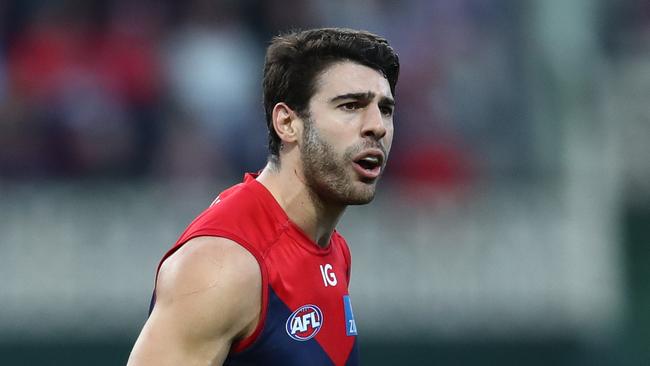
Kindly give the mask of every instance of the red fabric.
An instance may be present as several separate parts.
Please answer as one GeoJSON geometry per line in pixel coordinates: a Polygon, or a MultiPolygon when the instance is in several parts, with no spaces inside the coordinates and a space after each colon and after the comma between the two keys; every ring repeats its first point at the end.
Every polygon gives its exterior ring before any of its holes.
{"type": "Polygon", "coordinates": [[[354,345],[356,336],[346,336],[346,322],[342,299],[348,292],[350,253],[344,238],[335,231],[327,248],[320,248],[296,225],[292,222],[267,189],[255,179],[255,175],[246,174],[244,182],[232,187],[221,193],[212,205],[192,222],[173,247],[163,258],[161,263],[189,240],[199,236],[219,236],[235,241],[254,255],[260,265],[263,285],[261,319],[254,333],[249,337],[233,345],[231,352],[242,352],[257,339],[266,321],[267,313],[269,286],[288,308],[293,311],[307,304],[315,304],[322,310],[324,322],[315,339],[336,365],[344,365],[354,345]],[[326,286],[320,266],[330,264],[338,284],[326,286]]]}

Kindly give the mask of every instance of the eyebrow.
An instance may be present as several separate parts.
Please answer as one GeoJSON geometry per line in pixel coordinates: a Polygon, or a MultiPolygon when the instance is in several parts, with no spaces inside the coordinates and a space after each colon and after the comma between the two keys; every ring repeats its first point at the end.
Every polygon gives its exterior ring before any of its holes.
{"type": "MultiPolygon", "coordinates": [[[[350,93],[339,95],[334,97],[330,99],[330,103],[336,102],[342,100],[350,99],[359,100],[363,100],[368,101],[373,99],[376,95],[375,93],[368,91],[369,92],[350,93]]],[[[380,99],[379,104],[385,106],[392,106],[396,105],[394,99],[386,96],[385,96],[380,99]]]]}

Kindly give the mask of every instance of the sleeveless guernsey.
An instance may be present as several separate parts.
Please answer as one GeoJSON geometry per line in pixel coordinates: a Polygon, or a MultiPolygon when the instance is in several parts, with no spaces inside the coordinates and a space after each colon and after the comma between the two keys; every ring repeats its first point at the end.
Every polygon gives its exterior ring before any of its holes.
{"type": "MultiPolygon", "coordinates": [[[[243,182],[223,191],[209,207],[190,224],[171,250],[166,253],[161,263],[189,240],[201,236],[215,236],[227,238],[241,245],[255,257],[260,267],[262,278],[262,305],[260,321],[252,335],[234,344],[224,364],[232,366],[241,365],[297,366],[302,365],[358,365],[357,331],[348,290],[351,262],[349,249],[344,238],[335,231],[327,248],[321,248],[303,233],[298,226],[292,222],[268,190],[256,180],[255,174],[246,174],[243,182]]],[[[151,308],[155,305],[155,292],[151,308]]]]}

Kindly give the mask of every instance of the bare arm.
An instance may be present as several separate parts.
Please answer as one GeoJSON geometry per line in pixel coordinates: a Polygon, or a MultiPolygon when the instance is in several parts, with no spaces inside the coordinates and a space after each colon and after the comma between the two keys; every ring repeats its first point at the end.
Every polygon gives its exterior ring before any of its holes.
{"type": "Polygon", "coordinates": [[[200,237],[191,240],[164,262],[158,275],[155,307],[135,344],[128,362],[128,366],[157,365],[222,365],[233,342],[253,333],[259,319],[261,303],[261,274],[256,260],[248,251],[228,239],[215,237],[200,237]]]}

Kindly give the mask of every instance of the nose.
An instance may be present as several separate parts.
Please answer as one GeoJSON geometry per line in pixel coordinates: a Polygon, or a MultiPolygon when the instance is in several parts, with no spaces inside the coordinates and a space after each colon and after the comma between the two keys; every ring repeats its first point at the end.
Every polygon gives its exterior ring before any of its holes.
{"type": "Polygon", "coordinates": [[[366,137],[370,137],[376,140],[379,140],[385,136],[387,131],[385,125],[384,118],[380,110],[379,106],[376,105],[372,107],[367,109],[363,117],[362,136],[366,137]]]}

